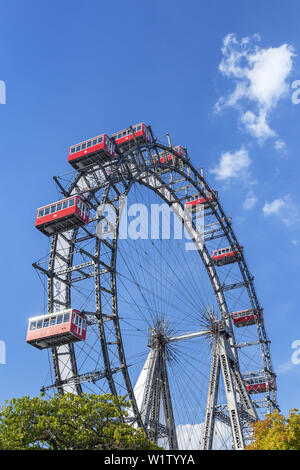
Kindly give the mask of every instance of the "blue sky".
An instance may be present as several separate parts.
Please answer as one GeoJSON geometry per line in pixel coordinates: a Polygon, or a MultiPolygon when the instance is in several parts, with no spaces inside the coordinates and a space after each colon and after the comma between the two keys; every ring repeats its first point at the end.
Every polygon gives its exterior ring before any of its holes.
{"type": "Polygon", "coordinates": [[[47,365],[24,343],[28,316],[40,313],[44,300],[41,284],[30,264],[46,253],[48,241],[34,229],[35,208],[55,200],[57,195],[51,176],[68,172],[67,151],[69,145],[106,131],[111,133],[140,121],[150,123],[156,136],[169,132],[174,142],[187,146],[194,165],[204,168],[210,184],[219,190],[224,209],[233,219],[235,232],[246,249],[246,256],[265,314],[267,331],[272,343],[272,358],[278,377],[278,400],[283,413],[294,407],[299,407],[300,365],[291,364],[292,343],[300,338],[299,303],[298,299],[300,259],[299,129],[300,105],[292,102],[292,83],[300,78],[299,2],[291,0],[235,1],[138,1],[134,0],[109,2],[91,0],[84,2],[73,0],[42,2],[30,0],[0,0],[0,79],[6,83],[6,104],[0,105],[0,143],[2,179],[1,194],[3,213],[1,236],[1,283],[2,317],[0,338],[7,346],[7,365],[0,365],[0,402],[10,397],[38,393],[47,365]]]}

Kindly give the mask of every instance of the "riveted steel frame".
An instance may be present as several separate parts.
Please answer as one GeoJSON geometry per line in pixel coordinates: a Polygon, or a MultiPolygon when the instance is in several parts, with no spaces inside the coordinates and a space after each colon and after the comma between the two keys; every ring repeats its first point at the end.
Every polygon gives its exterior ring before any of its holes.
{"type": "MultiPolygon", "coordinates": [[[[117,275],[116,266],[117,260],[119,224],[122,210],[122,198],[126,197],[134,184],[139,183],[156,193],[162,200],[166,202],[183,222],[196,246],[214,291],[221,317],[230,334],[222,347],[226,349],[226,354],[221,355],[219,342],[213,351],[206,412],[205,448],[211,448],[213,423],[218,419],[217,398],[218,383],[221,369],[224,377],[226,369],[230,368],[231,392],[228,401],[235,406],[227,406],[233,430],[239,421],[236,392],[242,400],[245,409],[250,406],[253,415],[252,402],[245,388],[239,371],[238,352],[239,345],[235,344],[234,334],[224,292],[235,287],[231,285],[222,285],[205,244],[201,241],[194,222],[184,219],[184,200],[190,188],[204,197],[206,192],[211,190],[203,176],[194,168],[189,159],[182,156],[172,148],[154,140],[153,143],[144,145],[137,144],[124,153],[119,153],[118,159],[109,163],[99,162],[98,167],[92,166],[77,173],[66,189],[56,178],[59,191],[65,196],[72,194],[84,194],[94,208],[100,205],[109,204],[115,208],[115,237],[110,240],[100,238],[86,228],[84,236],[78,237],[78,230],[56,235],[52,239],[48,270],[44,272],[48,277],[48,311],[52,312],[62,307],[67,308],[71,307],[72,272],[77,271],[81,274],[77,280],[85,279],[87,275],[84,270],[87,265],[95,267],[91,275],[94,279],[96,307],[94,316],[99,328],[99,336],[105,369],[103,373],[113,394],[117,393],[114,376],[121,373],[128,396],[131,400],[133,411],[137,425],[144,427],[145,416],[137,406],[124,351],[118,314],[117,291],[117,275]],[[86,253],[91,259],[84,265],[73,266],[73,253],[80,241],[91,238],[95,240],[94,253],[86,253]],[[114,347],[119,359],[119,368],[111,368],[110,347],[114,347]],[[162,163],[159,159],[159,152],[163,150],[173,154],[173,158],[162,163]],[[115,341],[108,344],[107,333],[108,323],[110,332],[114,331],[115,341]],[[106,311],[108,302],[110,296],[110,312],[106,311]],[[63,247],[63,255],[58,247],[63,247]]],[[[72,344],[52,349],[52,356],[55,380],[59,393],[71,392],[80,394],[82,391],[80,377],[77,370],[75,349],[72,344]]],[[[232,228],[231,221],[225,214],[218,198],[213,193],[212,200],[208,201],[209,211],[214,215],[218,229],[206,232],[206,237],[224,236],[230,246],[237,248],[239,244],[232,228]]],[[[246,288],[253,310],[261,311],[252,279],[243,252],[237,261],[242,278],[240,284],[246,288]]],[[[259,343],[265,372],[273,374],[269,345],[263,320],[256,323],[259,343]]],[[[164,389],[165,395],[164,403],[166,415],[171,408],[171,396],[169,392],[165,359],[161,361],[161,380],[152,383],[149,393],[164,389]]],[[[277,406],[276,396],[274,390],[267,390],[266,395],[268,411],[277,406]]],[[[170,414],[166,434],[174,437],[170,447],[177,447],[173,418],[170,414]]],[[[156,435],[160,424],[153,407],[148,421],[152,423],[151,432],[153,432],[153,421],[156,422],[156,435]]],[[[242,441],[242,427],[238,424],[239,438],[233,431],[233,440],[237,449],[242,441]]]]}

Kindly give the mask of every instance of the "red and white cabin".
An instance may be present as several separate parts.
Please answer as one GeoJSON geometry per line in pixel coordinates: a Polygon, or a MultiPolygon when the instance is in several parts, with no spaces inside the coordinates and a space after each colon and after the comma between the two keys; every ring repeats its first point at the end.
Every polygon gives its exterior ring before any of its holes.
{"type": "MultiPolygon", "coordinates": [[[[161,163],[165,163],[169,160],[171,160],[174,158],[176,158],[176,155],[165,150],[159,152],[160,157],[159,160],[161,163]]],[[[187,152],[186,148],[185,148],[180,145],[174,147],[174,150],[179,154],[186,158],[187,158],[187,152]]],[[[158,160],[154,160],[153,162],[154,164],[158,162],[158,160]]]]}
{"type": "Polygon", "coordinates": [[[262,375],[260,376],[245,378],[244,381],[247,389],[250,394],[267,392],[266,391],[268,387],[269,390],[277,390],[277,386],[274,378],[266,378],[266,376],[262,375]]]}
{"type": "Polygon", "coordinates": [[[77,170],[82,169],[86,167],[95,163],[99,162],[99,160],[106,160],[115,158],[116,155],[115,150],[115,144],[107,134],[102,134],[70,147],[69,150],[68,162],[77,170]]]}
{"type": "Polygon", "coordinates": [[[261,316],[261,315],[257,310],[253,309],[248,309],[246,310],[238,311],[231,314],[232,316],[233,322],[236,327],[240,327],[249,326],[255,324],[257,320],[260,320],[261,316]]]}
{"type": "Polygon", "coordinates": [[[87,321],[84,314],[77,310],[71,309],[62,311],[51,314],[33,317],[29,319],[26,342],[39,349],[49,348],[84,340],[86,339],[87,321]]]}
{"type": "Polygon", "coordinates": [[[204,208],[209,207],[209,203],[213,203],[214,201],[214,197],[217,198],[218,196],[218,192],[213,190],[211,192],[207,190],[205,196],[202,196],[198,193],[187,197],[185,205],[186,206],[204,205],[204,208]]]}
{"type": "Polygon", "coordinates": [[[37,209],[36,220],[35,224],[36,228],[46,235],[50,236],[56,233],[67,231],[86,224],[89,222],[89,215],[90,209],[88,204],[82,196],[76,195],[37,209]]]}
{"type": "MultiPolygon", "coordinates": [[[[129,149],[131,144],[134,144],[134,138],[131,128],[126,129],[112,134],[118,147],[125,151],[129,149]]],[[[152,138],[149,126],[143,123],[132,126],[135,137],[138,143],[152,143],[152,138]]]]}
{"type": "Polygon", "coordinates": [[[226,265],[227,264],[234,263],[240,257],[242,250],[242,246],[237,249],[232,249],[232,247],[225,247],[227,248],[218,249],[213,251],[211,257],[215,265],[220,266],[226,265]]]}

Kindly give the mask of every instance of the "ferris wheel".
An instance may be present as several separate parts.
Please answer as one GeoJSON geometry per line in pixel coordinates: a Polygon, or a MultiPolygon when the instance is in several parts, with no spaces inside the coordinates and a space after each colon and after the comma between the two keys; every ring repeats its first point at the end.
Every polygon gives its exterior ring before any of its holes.
{"type": "Polygon", "coordinates": [[[103,134],[69,148],[69,162],[74,170],[55,179],[60,199],[55,203],[38,208],[35,226],[50,238],[48,254],[33,265],[41,276],[47,293],[47,304],[43,315],[29,319],[27,342],[47,352],[51,367],[42,389],[46,393],[110,393],[130,398],[131,407],[124,421],[144,429],[149,438],[167,449],[243,449],[252,437],[250,424],[277,408],[276,385],[262,308],[256,295],[253,278],[246,263],[246,251],[236,238],[231,221],[222,208],[218,192],[209,186],[203,174],[192,165],[186,149],[154,137],[150,126],[141,123],[110,136],[103,134]]]}

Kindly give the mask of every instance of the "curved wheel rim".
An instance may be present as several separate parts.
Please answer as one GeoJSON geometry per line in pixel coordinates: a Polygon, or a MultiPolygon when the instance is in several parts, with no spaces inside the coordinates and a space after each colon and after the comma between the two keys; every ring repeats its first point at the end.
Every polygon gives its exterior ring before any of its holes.
{"type": "MultiPolygon", "coordinates": [[[[121,155],[118,161],[113,164],[106,164],[78,173],[66,188],[57,180],[61,190],[65,196],[74,193],[84,193],[89,200],[95,211],[90,225],[86,229],[53,236],[48,267],[48,312],[59,310],[62,306],[71,307],[74,297],[74,272],[77,276],[77,285],[86,282],[94,281],[93,295],[95,300],[93,311],[82,305],[89,318],[95,333],[94,344],[97,357],[88,361],[84,358],[93,352],[84,352],[84,346],[77,346],[68,345],[51,349],[55,382],[50,386],[57,386],[60,393],[68,392],[79,393],[93,382],[101,383],[99,390],[104,392],[109,390],[115,394],[128,395],[132,402],[132,414],[137,425],[144,426],[139,401],[134,391],[136,376],[132,381],[130,367],[127,358],[125,335],[122,331],[122,321],[118,312],[118,283],[117,268],[120,213],[124,198],[130,195],[131,190],[139,183],[174,209],[181,217],[186,194],[193,192],[203,195],[211,190],[206,181],[190,163],[172,148],[156,142],[142,147],[138,145],[121,155]],[[112,240],[97,237],[96,233],[100,216],[95,210],[108,204],[115,208],[116,215],[114,229],[115,236],[112,240]],[[161,150],[173,155],[172,159],[161,163],[158,157],[161,150]],[[97,334],[100,339],[101,348],[96,344],[97,334]],[[178,191],[178,179],[183,189],[178,191]],[[78,256],[85,262],[78,263],[78,256]],[[90,361],[90,368],[86,365],[90,361]]],[[[233,328],[231,313],[239,298],[247,299],[250,308],[261,311],[255,291],[254,284],[243,253],[235,264],[236,270],[219,269],[212,263],[211,254],[212,247],[219,246],[220,239],[229,246],[239,246],[230,221],[225,214],[217,197],[207,203],[205,218],[210,228],[204,231],[204,243],[200,244],[197,230],[193,224],[184,223],[192,237],[210,283],[219,313],[231,332],[230,346],[237,360],[244,372],[247,364],[257,363],[265,374],[273,373],[268,341],[265,330],[263,319],[252,326],[238,329],[238,339],[235,338],[237,329],[233,328]],[[242,351],[247,351],[246,358],[251,347],[256,349],[254,362],[244,360],[242,351]],[[240,289],[244,294],[232,295],[240,289]],[[218,225],[218,230],[214,230],[214,224],[218,225]]],[[[264,395],[260,394],[256,406],[268,411],[277,406],[275,391],[267,388],[264,395]]],[[[219,427],[222,435],[222,418],[219,427]]],[[[89,351],[93,350],[89,342],[89,351]]],[[[159,435],[163,435],[163,427],[159,435]]],[[[181,428],[177,427],[179,434],[181,428]]]]}

